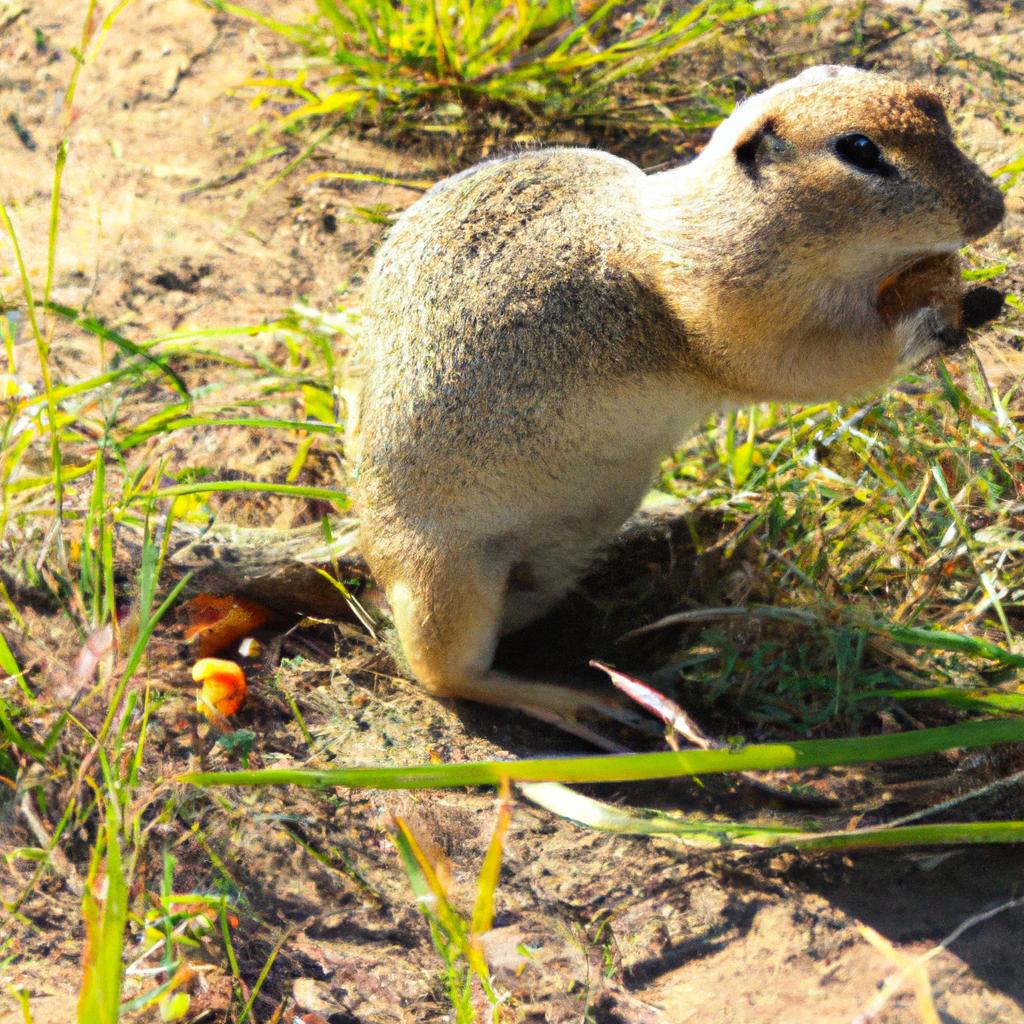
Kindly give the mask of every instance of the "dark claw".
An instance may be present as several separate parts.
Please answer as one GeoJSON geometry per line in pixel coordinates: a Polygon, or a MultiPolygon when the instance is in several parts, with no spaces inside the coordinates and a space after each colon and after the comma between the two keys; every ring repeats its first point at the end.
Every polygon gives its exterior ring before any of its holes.
{"type": "Polygon", "coordinates": [[[939,331],[936,336],[940,343],[942,353],[951,353],[964,346],[968,341],[968,337],[965,330],[951,327],[946,327],[939,331]]]}
{"type": "Polygon", "coordinates": [[[978,286],[967,291],[961,298],[961,306],[962,324],[965,329],[972,329],[977,328],[995,319],[1001,313],[1004,303],[1004,295],[996,289],[988,286],[978,286]]]}

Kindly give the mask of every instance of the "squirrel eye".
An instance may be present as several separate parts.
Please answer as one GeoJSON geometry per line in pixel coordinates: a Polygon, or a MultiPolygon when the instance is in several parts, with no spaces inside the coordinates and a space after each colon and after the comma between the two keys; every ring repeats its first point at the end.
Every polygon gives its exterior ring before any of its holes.
{"type": "Polygon", "coordinates": [[[873,141],[863,134],[848,134],[839,137],[835,142],[834,146],[836,154],[844,161],[864,171],[879,171],[882,166],[881,152],[879,148],[873,141]]]}

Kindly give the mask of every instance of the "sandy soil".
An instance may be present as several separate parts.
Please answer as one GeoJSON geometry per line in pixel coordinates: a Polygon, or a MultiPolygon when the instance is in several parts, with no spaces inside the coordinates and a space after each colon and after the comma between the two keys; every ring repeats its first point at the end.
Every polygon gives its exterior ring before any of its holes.
{"type": "MultiPolygon", "coordinates": [[[[515,810],[487,952],[499,983],[512,994],[508,1019],[527,1022],[797,1024],[852,1021],[865,1011],[894,964],[869,944],[861,928],[874,928],[906,956],[923,953],[972,916],[1019,895],[1024,855],[1009,848],[811,858],[693,854],[666,840],[620,838],[584,831],[522,803],[515,810]],[[525,969],[516,948],[522,942],[535,951],[525,969]]],[[[391,186],[326,186],[299,174],[259,192],[286,158],[238,175],[259,139],[250,131],[267,112],[252,110],[236,87],[252,69],[281,50],[273,36],[184,0],[139,0],[125,11],[82,77],[63,192],[55,297],[142,339],[182,327],[243,326],[274,319],[299,298],[321,308],[358,299],[360,280],[382,228],[350,213],[352,203],[405,207],[417,193],[391,186]]],[[[454,903],[471,909],[477,870],[493,826],[493,797],[485,792],[324,794],[231,792],[225,805],[186,794],[177,804],[180,821],[195,828],[220,865],[168,826],[165,839],[179,858],[178,890],[231,888],[241,917],[235,944],[243,978],[252,985],[276,941],[284,942],[255,1008],[256,1020],[270,1021],[281,1000],[295,992],[297,1008],[336,1024],[385,1024],[449,1020],[436,956],[387,836],[388,815],[399,813],[450,860],[454,903]],[[325,852],[319,862],[301,844],[325,852]]],[[[495,711],[443,707],[393,675],[388,655],[345,631],[320,630],[285,640],[283,652],[302,659],[279,672],[267,670],[242,723],[257,732],[260,764],[453,761],[564,749],[564,738],[495,711]],[[284,696],[297,698],[318,745],[312,762],[284,696]]],[[[1024,7],[1019,3],[928,4],[915,15],[915,30],[878,46],[874,58],[907,74],[936,77],[949,92],[966,147],[992,170],[1021,149],[1024,7]],[[988,76],[964,52],[1012,63],[1010,77],[988,76]]],[[[32,3],[0,33],[1,196],[15,206],[20,235],[34,279],[44,277],[49,194],[61,99],[79,29],[77,10],[51,1],[32,3]]],[[[47,877],[4,928],[0,957],[13,956],[0,991],[0,1024],[21,1020],[7,987],[28,989],[38,1023],[69,1021],[83,939],[77,900],[58,877],[47,877]]],[[[930,978],[944,1022],[1024,1022],[1024,913],[1015,908],[975,925],[929,963],[930,978]]],[[[314,168],[431,178],[451,168],[452,153],[415,152],[371,139],[333,137],[314,168]]],[[[850,31],[840,19],[765,39],[745,64],[754,82],[850,49],[850,31]]],[[[185,698],[161,715],[151,731],[150,750],[165,775],[193,764],[198,750],[185,698]]],[[[602,798],[724,812],[743,804],[741,794],[684,785],[599,793],[602,798]]],[[[1008,225],[982,249],[982,259],[1017,261],[1000,283],[1021,293],[1019,249],[1024,232],[1024,189],[1011,192],[1008,225]]],[[[227,1020],[225,958],[213,944],[203,955],[212,964],[193,1000],[213,1020],[227,1020]]],[[[1020,321],[1010,319],[984,339],[986,359],[994,376],[1019,371],[1020,321]]],[[[964,764],[937,757],[913,768],[931,803],[962,785],[964,764]]],[[[91,350],[68,328],[54,347],[58,370],[69,376],[89,368],[91,350]]],[[[865,770],[872,787],[914,807],[903,768],[865,770]]],[[[0,811],[4,848],[35,842],[11,806],[0,811]]],[[[909,987],[877,1019],[893,1024],[920,1019],[909,987]]],[[[621,144],[650,163],[667,157],[682,138],[621,144]]],[[[14,861],[0,878],[0,895],[10,900],[30,870],[14,861]]],[[[89,850],[83,837],[70,837],[67,854],[83,870],[89,850]]],[[[209,764],[227,764],[223,751],[212,750],[209,764]]]]}

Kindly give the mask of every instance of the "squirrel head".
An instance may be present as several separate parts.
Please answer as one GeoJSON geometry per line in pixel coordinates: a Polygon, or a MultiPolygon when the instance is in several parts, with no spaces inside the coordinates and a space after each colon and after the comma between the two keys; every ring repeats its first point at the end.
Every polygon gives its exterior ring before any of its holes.
{"type": "Polygon", "coordinates": [[[956,146],[941,98],[927,87],[848,67],[820,65],[743,102],[717,130],[699,158],[677,172],[675,232],[686,241],[681,249],[702,254],[685,269],[696,279],[711,267],[720,284],[705,283],[706,308],[694,326],[705,331],[709,359],[719,368],[735,365],[736,392],[759,397],[749,374],[764,374],[769,366],[791,366],[791,386],[780,387],[780,398],[840,397],[881,384],[900,363],[899,353],[882,351],[878,297],[885,281],[942,255],[953,260],[959,247],[992,231],[1004,216],[1003,196],[987,175],[956,146]],[[768,327],[773,321],[781,325],[777,335],[768,327]],[[704,209],[704,218],[693,217],[693,209],[704,209]]]}
{"type": "Polygon", "coordinates": [[[856,247],[857,235],[865,236],[867,250],[878,244],[880,227],[890,250],[892,238],[905,247],[954,248],[987,234],[1003,219],[1003,196],[987,176],[956,146],[942,100],[933,90],[858,69],[838,66],[818,66],[741,104],[720,128],[707,149],[711,159],[730,153],[737,176],[746,178],[751,188],[770,186],[773,204],[788,207],[786,195],[803,202],[811,188],[832,217],[827,234],[834,239],[840,230],[856,247]]]}

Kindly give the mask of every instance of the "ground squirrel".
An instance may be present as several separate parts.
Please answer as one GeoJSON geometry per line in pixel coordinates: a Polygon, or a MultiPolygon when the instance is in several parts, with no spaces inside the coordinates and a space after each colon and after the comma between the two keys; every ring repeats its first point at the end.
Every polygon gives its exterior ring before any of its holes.
{"type": "Polygon", "coordinates": [[[365,379],[354,460],[354,485],[364,556],[387,595],[404,654],[415,677],[430,693],[522,708],[545,718],[571,719],[593,699],[565,687],[524,683],[491,668],[497,638],[536,619],[568,591],[587,564],[637,507],[664,457],[711,412],[762,400],[807,401],[856,397],[962,339],[964,330],[996,315],[1002,299],[988,290],[962,293],[957,250],[996,227],[1003,215],[1003,197],[987,176],[955,146],[941,100],[928,88],[845,67],[816,67],[740,104],[693,162],[649,176],[627,161],[589,149],[544,149],[483,162],[438,184],[400,218],[379,251],[369,289],[365,379]]]}

